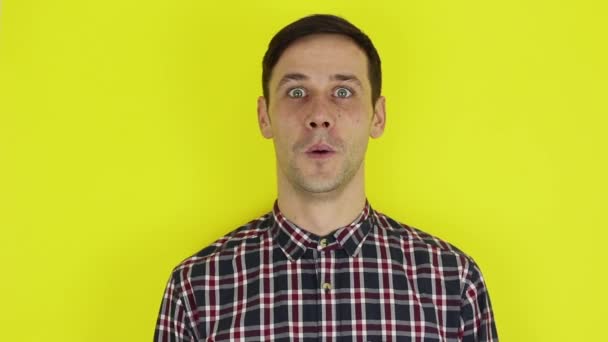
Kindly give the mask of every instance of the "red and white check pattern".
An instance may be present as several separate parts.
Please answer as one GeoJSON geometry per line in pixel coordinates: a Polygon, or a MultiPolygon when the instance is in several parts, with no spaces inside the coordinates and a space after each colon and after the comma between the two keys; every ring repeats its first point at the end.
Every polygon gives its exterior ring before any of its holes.
{"type": "Polygon", "coordinates": [[[276,202],[273,211],[235,230],[181,263],[174,270],[165,290],[154,337],[154,341],[324,341],[465,341],[498,341],[490,300],[480,270],[472,259],[450,244],[414,228],[397,222],[371,208],[368,203],[354,222],[325,237],[318,237],[298,227],[283,217],[276,202]]]}

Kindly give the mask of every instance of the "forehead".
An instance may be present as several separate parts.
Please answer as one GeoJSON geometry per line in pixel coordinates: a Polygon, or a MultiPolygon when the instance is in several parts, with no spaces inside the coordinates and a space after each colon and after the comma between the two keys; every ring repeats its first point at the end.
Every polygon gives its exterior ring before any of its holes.
{"type": "Polygon", "coordinates": [[[282,54],[274,68],[270,82],[272,84],[276,84],[285,74],[292,73],[301,73],[311,78],[326,78],[335,74],[354,74],[361,80],[368,80],[367,73],[367,57],[363,50],[352,40],[347,36],[336,34],[316,34],[301,38],[292,43],[282,54]]]}

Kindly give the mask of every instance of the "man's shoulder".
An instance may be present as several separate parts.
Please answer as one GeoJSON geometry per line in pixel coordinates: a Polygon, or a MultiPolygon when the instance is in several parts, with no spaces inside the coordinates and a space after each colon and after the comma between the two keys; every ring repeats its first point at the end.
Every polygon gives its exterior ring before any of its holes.
{"type": "Polygon", "coordinates": [[[385,231],[387,235],[398,239],[401,243],[411,247],[415,250],[421,250],[452,255],[469,262],[473,262],[472,258],[460,249],[451,243],[443,239],[410,225],[398,221],[381,212],[375,211],[375,214],[378,221],[378,226],[381,230],[385,231]]]}
{"type": "Polygon", "coordinates": [[[242,246],[248,250],[252,248],[257,248],[263,235],[267,233],[273,222],[271,212],[252,220],[245,224],[240,226],[226,234],[201,250],[180,262],[174,269],[174,273],[180,273],[184,271],[188,273],[191,269],[205,264],[212,260],[229,257],[240,251],[242,246]]]}

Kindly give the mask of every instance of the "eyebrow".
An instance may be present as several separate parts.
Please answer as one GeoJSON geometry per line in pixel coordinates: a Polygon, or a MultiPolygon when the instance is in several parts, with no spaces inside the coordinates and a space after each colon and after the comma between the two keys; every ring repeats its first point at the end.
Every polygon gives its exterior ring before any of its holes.
{"type": "MultiPolygon", "coordinates": [[[[308,80],[309,77],[301,73],[288,73],[283,76],[277,85],[277,89],[281,88],[285,83],[292,81],[297,81],[308,80]]],[[[330,80],[335,81],[335,80],[340,81],[347,81],[356,83],[360,87],[362,87],[362,84],[358,77],[353,74],[335,74],[330,76],[330,80]]]]}
{"type": "Polygon", "coordinates": [[[333,80],[346,81],[350,81],[356,83],[360,88],[362,85],[362,84],[360,80],[353,74],[336,74],[329,78],[333,80]]]}
{"type": "Polygon", "coordinates": [[[279,82],[276,88],[278,89],[282,87],[281,86],[290,81],[298,81],[305,80],[309,79],[309,77],[303,74],[299,73],[288,73],[283,76],[279,82]]]}

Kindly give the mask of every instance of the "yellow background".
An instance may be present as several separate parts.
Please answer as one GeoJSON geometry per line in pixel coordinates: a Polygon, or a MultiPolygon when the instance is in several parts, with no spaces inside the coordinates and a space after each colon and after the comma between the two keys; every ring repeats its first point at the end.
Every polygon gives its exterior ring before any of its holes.
{"type": "Polygon", "coordinates": [[[163,289],[173,266],[225,233],[270,209],[276,194],[272,142],[263,139],[256,128],[255,102],[261,91],[261,59],[270,37],[286,23],[310,13],[329,12],[344,16],[370,34],[382,56],[389,124],[383,138],[371,142],[367,166],[367,194],[374,208],[454,243],[478,261],[488,284],[502,341],[605,341],[607,237],[606,126],[608,88],[607,9],[604,1],[271,1],[60,1],[18,1],[2,1],[0,36],[0,333],[1,341],[151,341],[163,289]]]}

